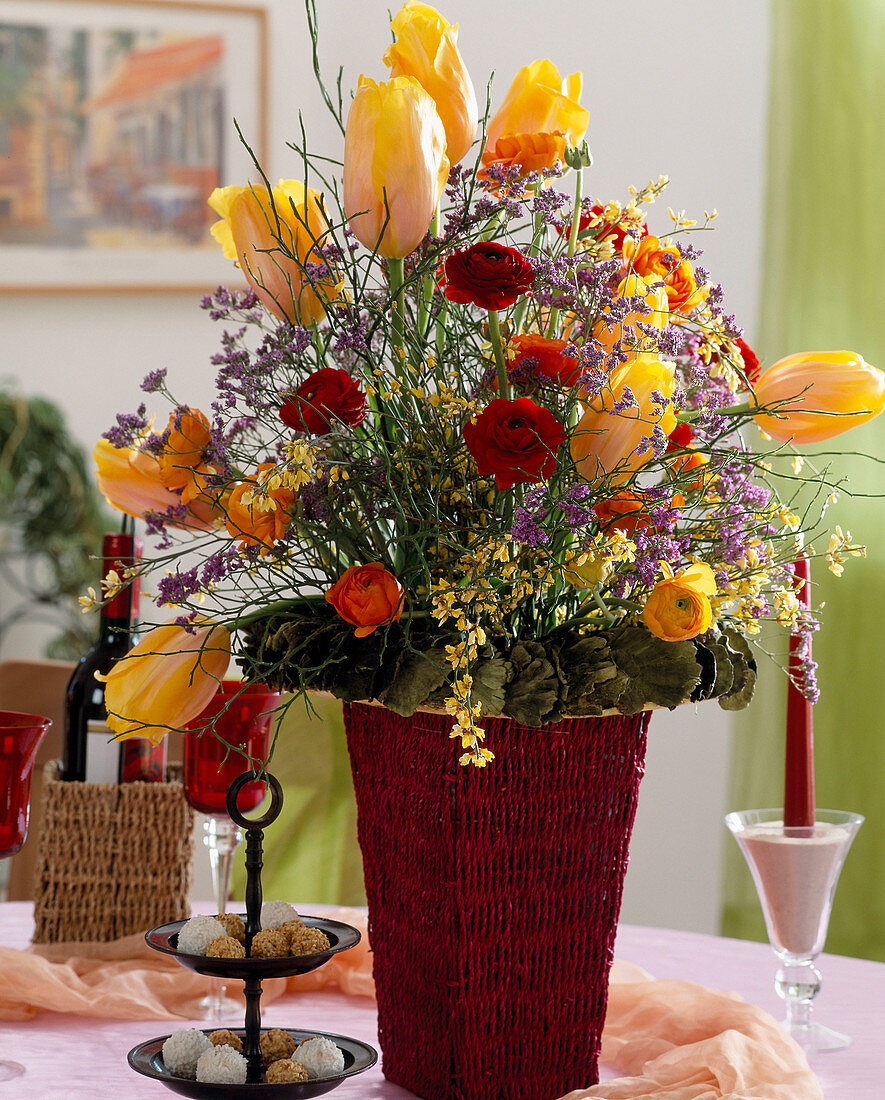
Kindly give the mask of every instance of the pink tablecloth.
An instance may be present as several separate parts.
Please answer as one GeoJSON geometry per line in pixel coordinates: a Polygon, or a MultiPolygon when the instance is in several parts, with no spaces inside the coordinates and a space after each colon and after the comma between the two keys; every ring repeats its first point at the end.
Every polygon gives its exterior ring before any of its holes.
{"type": "MultiPolygon", "coordinates": [[[[204,1026],[197,1022],[118,1021],[43,1013],[25,1024],[0,1024],[0,1056],[24,1062],[28,1073],[0,1090],[24,1100],[66,1100],[77,1097],[157,1098],[170,1094],[160,1085],[137,1075],[126,1065],[126,1052],[138,1043],[183,1026],[204,1026]]],[[[835,956],[823,956],[820,963],[824,984],[817,1011],[820,1020],[852,1035],[856,1041],[849,1050],[811,1057],[811,1064],[822,1084],[826,1100],[881,1100],[885,1095],[885,1045],[882,1038],[882,1023],[885,1018],[885,965],[835,956]]],[[[775,959],[766,945],[659,929],[624,926],[620,929],[616,954],[647,969],[657,978],[683,978],[715,988],[731,990],[779,1017],[780,1007],[772,985],[775,959]]],[[[267,1005],[262,1017],[264,1025],[311,1029],[349,1035],[377,1045],[374,1002],[366,998],[348,998],[334,991],[286,996],[267,1005]]],[[[334,1090],[337,1100],[406,1100],[411,1094],[385,1080],[378,1067],[334,1090]]],[[[32,931],[31,906],[25,903],[0,904],[0,946],[26,948],[32,931]]],[[[602,1080],[618,1075],[614,1069],[602,1067],[602,1080]]]]}

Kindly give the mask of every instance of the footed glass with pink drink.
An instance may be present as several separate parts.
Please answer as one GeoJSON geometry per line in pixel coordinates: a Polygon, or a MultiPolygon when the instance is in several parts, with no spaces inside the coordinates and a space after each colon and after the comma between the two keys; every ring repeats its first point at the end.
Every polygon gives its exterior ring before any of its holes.
{"type": "Polygon", "coordinates": [[[781,964],[775,976],[775,989],[786,1005],[785,1027],[806,1051],[815,1052],[840,1049],[852,1042],[849,1037],[812,1022],[812,1003],[821,986],[821,976],[813,962],[824,947],[835,888],[847,853],[864,817],[844,811],[816,810],[814,825],[785,827],[781,808],[730,813],[724,820],[737,841],[751,871],[764,914],[770,942],[781,964]]]}

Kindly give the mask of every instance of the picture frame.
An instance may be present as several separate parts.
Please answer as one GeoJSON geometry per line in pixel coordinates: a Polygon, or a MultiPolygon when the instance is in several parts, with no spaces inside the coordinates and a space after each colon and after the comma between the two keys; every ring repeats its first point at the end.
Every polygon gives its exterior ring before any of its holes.
{"type": "Polygon", "coordinates": [[[237,275],[208,230],[216,216],[206,202],[214,187],[256,179],[250,148],[260,162],[266,156],[268,129],[268,14],[259,4],[158,0],[0,0],[0,209],[0,291],[9,293],[209,291],[237,275]]]}

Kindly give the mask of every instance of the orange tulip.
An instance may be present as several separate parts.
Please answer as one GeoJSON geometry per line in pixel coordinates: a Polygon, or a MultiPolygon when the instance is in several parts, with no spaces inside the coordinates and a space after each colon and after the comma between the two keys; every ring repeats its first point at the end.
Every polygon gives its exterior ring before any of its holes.
{"type": "Polygon", "coordinates": [[[688,640],[706,632],[712,621],[712,612],[709,597],[716,594],[716,585],[713,573],[709,566],[703,563],[695,563],[675,574],[667,563],[661,562],[665,579],[656,584],[643,609],[642,618],[649,630],[664,641],[679,641],[688,640]]]}
{"type": "Polygon", "coordinates": [[[114,508],[140,519],[151,513],[162,515],[177,512],[183,503],[187,505],[186,516],[166,519],[170,525],[190,529],[207,529],[215,525],[220,517],[221,511],[205,488],[205,481],[194,471],[192,484],[179,493],[166,487],[161,476],[159,461],[154,457],[136,448],[118,448],[101,438],[95,445],[93,454],[96,465],[96,478],[99,490],[114,508]]]}
{"type": "Polygon", "coordinates": [[[161,482],[169,489],[183,489],[194,482],[194,470],[203,465],[203,454],[212,439],[208,420],[202,412],[181,405],[170,417],[167,429],[167,439],[162,452],[157,456],[161,482]]]}
{"type": "Polygon", "coordinates": [[[564,144],[576,145],[584,135],[589,121],[589,114],[578,102],[581,93],[582,77],[579,72],[562,79],[555,64],[548,60],[537,60],[521,69],[515,77],[501,106],[489,122],[482,159],[484,165],[498,162],[509,163],[524,163],[513,159],[520,150],[538,167],[551,168],[557,159],[563,160],[564,144]],[[550,140],[550,135],[559,135],[563,144],[550,140]]]}
{"type": "Polygon", "coordinates": [[[386,258],[403,258],[414,250],[426,234],[449,174],[445,130],[432,98],[413,77],[397,76],[380,85],[362,75],[347,119],[344,155],[343,208],[355,236],[369,249],[386,258]]]}
{"type": "Polygon", "coordinates": [[[116,662],[106,677],[105,700],[108,715],[107,724],[120,738],[145,737],[158,744],[170,729],[179,729],[200,713],[216,693],[229,664],[231,649],[231,636],[227,629],[204,619],[194,624],[191,633],[173,622],[154,628],[127,654],[116,662]]]}
{"type": "Polygon", "coordinates": [[[343,281],[333,269],[326,268],[328,275],[317,278],[306,275],[306,266],[324,264],[316,246],[333,243],[320,194],[298,180],[281,180],[270,192],[264,185],[216,188],[208,200],[210,205],[222,218],[211,227],[212,234],[222,246],[226,257],[237,260],[248,282],[266,308],[278,318],[306,325],[318,322],[341,292],[343,281]]]}
{"type": "Polygon", "coordinates": [[[241,546],[251,545],[258,546],[261,556],[270,553],[275,543],[285,536],[291,525],[296,496],[295,491],[282,485],[275,488],[265,486],[259,487],[263,475],[277,468],[273,463],[264,463],[259,465],[256,477],[240,483],[233,488],[225,504],[226,524],[229,533],[240,541],[241,546]]]}
{"type": "Polygon", "coordinates": [[[665,288],[672,322],[677,323],[701,304],[708,297],[708,288],[698,286],[690,261],[682,259],[676,248],[663,244],[657,237],[649,235],[638,241],[626,235],[622,246],[625,270],[640,276],[650,282],[663,281],[665,288]]]}
{"type": "Polygon", "coordinates": [[[650,448],[638,453],[643,438],[651,436],[656,425],[667,435],[676,427],[676,419],[669,400],[675,391],[675,366],[671,363],[659,360],[649,353],[637,355],[612,373],[608,386],[588,403],[571,439],[571,454],[580,475],[591,483],[607,479],[610,486],[624,485],[654,456],[650,448]],[[616,412],[614,407],[622,401],[629,387],[637,404],[616,412]],[[653,403],[652,394],[656,391],[668,400],[668,404],[661,408],[653,403]]]}
{"type": "Polygon", "coordinates": [[[457,47],[458,27],[452,25],[432,7],[417,0],[408,0],[390,24],[398,39],[384,53],[384,61],[391,69],[391,77],[406,76],[415,78],[434,101],[446,134],[446,155],[451,164],[458,163],[468,152],[475,138],[478,124],[478,111],[474,88],[457,47]]]}
{"type": "Polygon", "coordinates": [[[778,405],[774,413],[755,413],[757,424],[766,434],[777,441],[801,444],[817,443],[829,439],[878,416],[885,408],[885,374],[866,363],[860,355],[849,351],[796,353],[778,361],[763,372],[755,385],[755,396],[760,405],[778,405]]]}

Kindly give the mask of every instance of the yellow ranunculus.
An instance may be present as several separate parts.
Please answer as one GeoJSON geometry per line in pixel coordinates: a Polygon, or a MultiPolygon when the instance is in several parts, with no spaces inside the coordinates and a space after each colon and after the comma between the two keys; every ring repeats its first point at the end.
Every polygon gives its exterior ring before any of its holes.
{"type": "Polygon", "coordinates": [[[319,193],[298,180],[282,180],[269,192],[265,185],[216,187],[208,201],[221,219],[210,228],[228,258],[237,260],[248,282],[267,309],[279,318],[306,325],[319,321],[325,314],[326,306],[336,300],[343,286],[343,279],[327,265],[327,274],[311,275],[305,269],[310,265],[322,265],[324,261],[316,246],[333,243],[319,193]]]}
{"type": "Polygon", "coordinates": [[[654,456],[650,447],[637,454],[643,438],[651,436],[657,425],[666,436],[676,427],[676,419],[669,401],[675,390],[675,364],[657,359],[653,354],[643,353],[635,356],[612,373],[608,386],[589,403],[571,439],[571,454],[580,475],[592,484],[607,479],[610,487],[625,484],[654,456]],[[637,403],[616,412],[616,406],[625,399],[628,388],[637,403]],[[662,408],[652,400],[653,393],[661,394],[669,402],[662,408]]]}
{"type": "Polygon", "coordinates": [[[173,622],[154,628],[127,654],[116,662],[106,677],[105,701],[108,714],[107,724],[120,738],[145,737],[157,745],[171,728],[179,729],[201,712],[216,693],[229,664],[232,638],[227,629],[205,620],[194,625],[192,634],[173,622]]]}
{"type": "MultiPolygon", "coordinates": [[[[528,149],[532,144],[526,138],[530,135],[553,134],[564,135],[570,145],[578,144],[585,132],[589,121],[589,114],[578,102],[581,93],[582,75],[576,72],[562,79],[557,68],[550,60],[537,60],[519,70],[513,81],[501,106],[488,123],[485,147],[482,158],[484,165],[502,160],[502,154],[498,147],[499,140],[508,135],[520,135],[518,144],[528,149]]],[[[552,144],[549,149],[552,156],[557,150],[552,144]]],[[[537,157],[537,149],[533,148],[533,154],[537,157]]]]}
{"type": "Polygon", "coordinates": [[[709,566],[703,563],[695,563],[675,574],[667,563],[661,562],[664,579],[656,584],[643,609],[642,618],[649,630],[664,641],[684,641],[698,636],[708,630],[712,621],[712,612],[709,597],[716,594],[716,585],[713,573],[709,566]]]}
{"type": "Polygon", "coordinates": [[[446,140],[446,154],[451,164],[458,163],[468,152],[475,138],[478,122],[478,112],[475,92],[457,46],[458,25],[452,25],[431,6],[416,0],[408,0],[393,19],[391,26],[398,39],[384,53],[384,61],[391,69],[391,77],[404,76],[414,77],[434,101],[445,130],[446,140]]]}
{"type": "Polygon", "coordinates": [[[879,415],[885,408],[885,374],[866,363],[859,354],[849,351],[799,352],[780,360],[762,372],[754,387],[756,398],[761,406],[785,402],[774,414],[762,413],[756,415],[756,423],[769,436],[777,441],[801,444],[817,443],[843,433],[879,415]]]}
{"type": "Polygon", "coordinates": [[[432,98],[413,77],[398,76],[383,84],[362,76],[348,116],[345,138],[343,208],[355,236],[368,248],[387,258],[403,258],[414,250],[426,234],[446,182],[450,165],[445,152],[446,140],[444,128],[432,98]]]}

